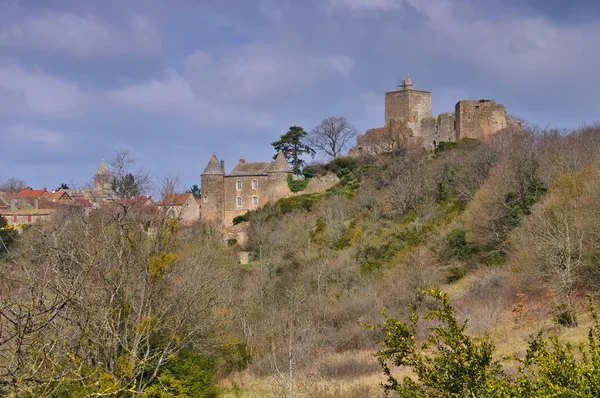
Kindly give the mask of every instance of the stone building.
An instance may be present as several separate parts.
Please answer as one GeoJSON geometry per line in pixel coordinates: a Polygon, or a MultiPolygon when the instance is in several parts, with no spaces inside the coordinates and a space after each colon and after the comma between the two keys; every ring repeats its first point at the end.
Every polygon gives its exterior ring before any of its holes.
{"type": "Polygon", "coordinates": [[[272,203],[279,199],[292,196],[286,179],[293,173],[281,151],[273,162],[247,162],[242,158],[229,174],[225,173],[224,162],[217,159],[216,155],[213,154],[201,176],[201,218],[203,222],[212,222],[220,224],[230,225],[234,217],[245,214],[248,210],[253,210],[267,203],[272,203]]]}
{"type": "Polygon", "coordinates": [[[163,211],[166,217],[171,218],[179,218],[183,224],[192,224],[200,220],[200,206],[192,193],[171,193],[166,195],[163,199],[156,204],[159,209],[163,211]]]}
{"type": "Polygon", "coordinates": [[[357,136],[357,146],[349,152],[351,156],[357,156],[361,154],[377,154],[393,150],[404,143],[410,141],[417,143],[429,149],[435,149],[440,142],[446,142],[464,138],[483,139],[507,127],[518,126],[516,122],[509,118],[505,108],[492,100],[461,100],[456,104],[454,113],[443,113],[433,118],[431,111],[431,91],[414,90],[411,78],[407,77],[403,82],[401,89],[385,93],[385,123],[383,127],[366,130],[365,134],[357,136]]]}

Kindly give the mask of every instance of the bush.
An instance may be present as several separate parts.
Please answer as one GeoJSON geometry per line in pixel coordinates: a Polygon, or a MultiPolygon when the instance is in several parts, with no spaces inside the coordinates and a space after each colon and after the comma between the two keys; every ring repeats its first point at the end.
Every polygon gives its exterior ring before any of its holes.
{"type": "Polygon", "coordinates": [[[513,377],[504,372],[501,362],[493,358],[494,345],[487,335],[472,337],[466,334],[467,322],[458,322],[447,295],[434,287],[420,293],[434,300],[435,306],[427,312],[425,319],[438,321],[427,330],[425,343],[418,344],[416,340],[419,317],[413,308],[409,323],[400,322],[397,318],[386,317],[382,325],[367,325],[372,329],[379,329],[383,332],[382,349],[376,353],[387,379],[383,387],[386,393],[395,392],[402,397],[422,398],[431,397],[447,398],[456,397],[477,397],[484,398],[507,397],[597,397],[600,390],[600,322],[590,297],[590,311],[593,323],[589,330],[587,344],[580,344],[576,351],[571,344],[560,344],[557,337],[550,335],[548,339],[543,338],[541,332],[528,339],[526,355],[522,357],[511,357],[505,359],[516,361],[519,366],[513,377]],[[411,375],[399,380],[393,374],[391,366],[408,367],[411,375]]]}
{"type": "Polygon", "coordinates": [[[460,228],[456,228],[447,234],[446,239],[449,249],[451,257],[454,257],[459,259],[463,259],[474,250],[472,247],[467,241],[466,238],[466,234],[464,230],[460,228]]]}
{"type": "Polygon", "coordinates": [[[184,351],[174,360],[165,366],[158,376],[158,380],[153,383],[142,394],[143,398],[199,397],[208,398],[218,398],[218,390],[213,381],[215,369],[214,361],[208,359],[190,351],[184,351]]]}
{"type": "Polygon", "coordinates": [[[236,225],[240,223],[249,221],[249,212],[245,213],[247,214],[237,216],[233,218],[232,223],[233,221],[233,225],[236,225]]]}
{"type": "Polygon", "coordinates": [[[310,180],[310,178],[306,178],[302,179],[294,180],[291,174],[289,174],[287,178],[287,183],[290,190],[295,193],[305,190],[310,180]]]}
{"type": "Polygon", "coordinates": [[[454,265],[449,268],[448,271],[446,275],[446,279],[447,283],[452,283],[461,279],[465,276],[468,272],[465,266],[461,265],[454,265]]]}
{"type": "Polygon", "coordinates": [[[555,311],[554,316],[555,322],[559,325],[570,327],[575,327],[578,325],[575,311],[569,306],[565,304],[558,306],[555,311]]]}

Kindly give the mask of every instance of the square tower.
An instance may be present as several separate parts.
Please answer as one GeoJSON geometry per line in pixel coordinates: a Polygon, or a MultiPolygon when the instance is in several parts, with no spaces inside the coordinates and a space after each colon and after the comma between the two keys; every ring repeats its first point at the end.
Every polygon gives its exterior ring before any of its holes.
{"type": "Polygon", "coordinates": [[[431,117],[431,91],[414,90],[409,76],[408,78],[404,79],[402,89],[385,93],[385,125],[393,124],[393,121],[406,121],[408,125],[413,131],[413,136],[421,136],[421,120],[425,118],[431,117]]]}

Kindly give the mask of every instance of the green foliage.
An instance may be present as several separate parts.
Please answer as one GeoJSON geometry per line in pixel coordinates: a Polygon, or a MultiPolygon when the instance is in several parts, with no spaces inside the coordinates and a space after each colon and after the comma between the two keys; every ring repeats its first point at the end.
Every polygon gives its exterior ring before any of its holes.
{"type": "Polygon", "coordinates": [[[141,190],[132,173],[128,173],[121,179],[117,178],[113,178],[112,183],[112,189],[119,197],[124,198],[130,198],[141,194],[141,190]]]}
{"type": "Polygon", "coordinates": [[[528,339],[526,355],[522,357],[510,357],[505,360],[514,360],[519,366],[515,374],[509,377],[503,370],[502,363],[493,357],[494,345],[487,335],[472,337],[466,334],[466,322],[458,322],[447,295],[434,287],[420,293],[434,300],[434,305],[426,314],[425,319],[435,320],[436,324],[428,329],[426,340],[419,344],[416,340],[419,317],[414,309],[407,323],[386,316],[382,325],[366,325],[373,329],[380,329],[384,335],[381,342],[383,349],[375,353],[388,380],[383,386],[386,393],[396,392],[399,397],[421,398],[430,397],[477,397],[484,398],[507,397],[598,397],[600,390],[600,323],[590,297],[590,311],[593,323],[589,330],[587,343],[579,345],[576,350],[571,344],[561,344],[556,336],[550,335],[546,340],[540,333],[528,339]],[[393,373],[392,366],[408,368],[412,375],[399,380],[393,373]]]}
{"type": "Polygon", "coordinates": [[[60,190],[66,190],[70,189],[68,185],[65,183],[61,183],[59,187],[56,189],[57,191],[60,190]]]}
{"type": "Polygon", "coordinates": [[[212,398],[218,397],[218,390],[213,381],[215,369],[214,361],[208,359],[198,354],[188,350],[182,352],[173,360],[165,366],[158,376],[158,380],[152,383],[144,392],[141,396],[145,398],[212,398]]]}
{"type": "Polygon", "coordinates": [[[358,161],[356,158],[346,157],[337,157],[325,165],[325,169],[336,173],[340,178],[345,175],[355,170],[358,166],[358,161]],[[339,171],[343,169],[346,171],[339,171]]]}
{"type": "Polygon", "coordinates": [[[453,141],[443,141],[439,142],[435,150],[435,154],[437,154],[453,150],[470,150],[476,148],[480,143],[478,140],[470,138],[466,138],[453,141]]]}
{"type": "Polygon", "coordinates": [[[466,238],[466,234],[463,228],[456,228],[448,233],[446,237],[446,241],[448,245],[450,256],[459,259],[463,259],[473,251],[473,247],[467,242],[466,238]]]}
{"type": "Polygon", "coordinates": [[[248,212],[243,215],[241,215],[234,217],[232,221],[233,225],[235,225],[240,224],[240,223],[249,221],[249,213],[251,212],[248,212]]]}
{"type": "Polygon", "coordinates": [[[477,397],[492,396],[488,392],[498,390],[498,384],[503,384],[504,377],[502,373],[500,363],[492,358],[494,346],[486,334],[482,337],[470,337],[465,333],[466,323],[458,322],[447,295],[437,288],[432,288],[421,293],[434,299],[436,306],[426,314],[425,319],[436,320],[439,324],[429,329],[428,338],[424,343],[418,345],[415,339],[419,317],[413,308],[409,323],[403,323],[394,318],[386,318],[383,324],[375,326],[383,332],[382,344],[385,348],[376,353],[387,379],[383,387],[386,393],[395,392],[401,397],[477,397]],[[407,376],[400,381],[394,376],[390,365],[409,367],[414,373],[417,379],[407,376]]]}
{"type": "Polygon", "coordinates": [[[304,179],[300,179],[294,180],[291,174],[288,174],[287,181],[288,186],[291,191],[295,193],[302,191],[306,188],[310,180],[310,178],[305,177],[304,179]]]}
{"type": "Polygon", "coordinates": [[[467,274],[467,269],[465,266],[461,265],[454,265],[449,268],[447,273],[446,276],[446,282],[448,283],[452,283],[461,279],[467,274]]]}
{"type": "Polygon", "coordinates": [[[577,326],[577,319],[576,314],[573,308],[566,304],[560,304],[555,310],[554,315],[554,319],[557,324],[562,326],[573,327],[577,326]]]}
{"type": "Polygon", "coordinates": [[[507,214],[508,223],[512,227],[519,225],[522,218],[526,215],[530,215],[530,210],[533,205],[547,190],[541,181],[535,177],[532,177],[525,185],[521,192],[510,192],[505,195],[505,203],[507,214]]]}
{"type": "MultiPolygon", "coordinates": [[[[291,126],[286,134],[282,135],[279,140],[271,143],[277,153],[281,151],[282,152],[292,168],[292,171],[298,176],[302,174],[302,169],[306,163],[301,157],[304,155],[314,156],[316,152],[308,145],[304,141],[307,135],[303,128],[298,126],[291,126]]],[[[276,158],[277,154],[272,157],[276,158]]]]}

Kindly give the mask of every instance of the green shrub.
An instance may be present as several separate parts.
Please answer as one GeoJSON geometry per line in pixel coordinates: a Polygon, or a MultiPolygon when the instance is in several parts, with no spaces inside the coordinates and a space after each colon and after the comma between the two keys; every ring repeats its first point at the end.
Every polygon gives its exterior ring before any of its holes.
{"type": "Polygon", "coordinates": [[[176,359],[166,365],[160,373],[157,380],[148,387],[141,396],[144,398],[167,398],[176,397],[185,398],[189,397],[218,398],[218,390],[213,380],[215,369],[215,362],[191,351],[183,351],[178,355],[176,359]]]}
{"type": "Polygon", "coordinates": [[[577,327],[577,318],[574,309],[569,306],[565,304],[562,304],[557,307],[554,313],[554,318],[555,322],[559,325],[570,327],[577,327]]]}
{"type": "Polygon", "coordinates": [[[249,212],[245,213],[247,214],[237,216],[233,218],[232,223],[233,221],[233,225],[236,225],[240,223],[249,221],[249,212]]]}
{"type": "Polygon", "coordinates": [[[291,191],[295,193],[305,190],[310,180],[310,178],[306,178],[302,179],[294,180],[291,174],[288,174],[287,181],[288,186],[291,191]]]}
{"type": "Polygon", "coordinates": [[[446,276],[446,282],[448,283],[452,283],[461,279],[465,276],[468,272],[466,267],[462,265],[454,265],[449,268],[447,273],[446,276]]]}
{"type": "Polygon", "coordinates": [[[472,246],[467,242],[466,238],[466,234],[464,230],[460,228],[456,228],[448,233],[446,236],[446,241],[448,245],[449,251],[450,256],[456,258],[463,259],[473,251],[472,246]]]}
{"type": "Polygon", "coordinates": [[[425,319],[437,321],[424,334],[427,340],[419,344],[416,339],[419,319],[416,309],[412,310],[409,322],[405,323],[386,316],[382,325],[365,325],[372,329],[381,329],[383,349],[375,353],[388,380],[382,387],[386,393],[395,392],[400,397],[422,398],[431,397],[442,398],[469,397],[488,398],[505,397],[510,398],[531,397],[598,397],[600,390],[600,322],[590,296],[590,311],[593,322],[589,330],[587,343],[575,347],[569,344],[561,344],[556,336],[551,335],[545,340],[541,332],[528,339],[525,357],[508,357],[504,360],[516,361],[518,368],[509,375],[502,367],[503,363],[493,358],[494,345],[487,335],[471,337],[466,332],[467,322],[458,322],[447,295],[438,288],[434,287],[420,293],[434,301],[435,305],[428,304],[425,319]],[[398,380],[391,366],[408,368],[408,375],[398,380]]]}

